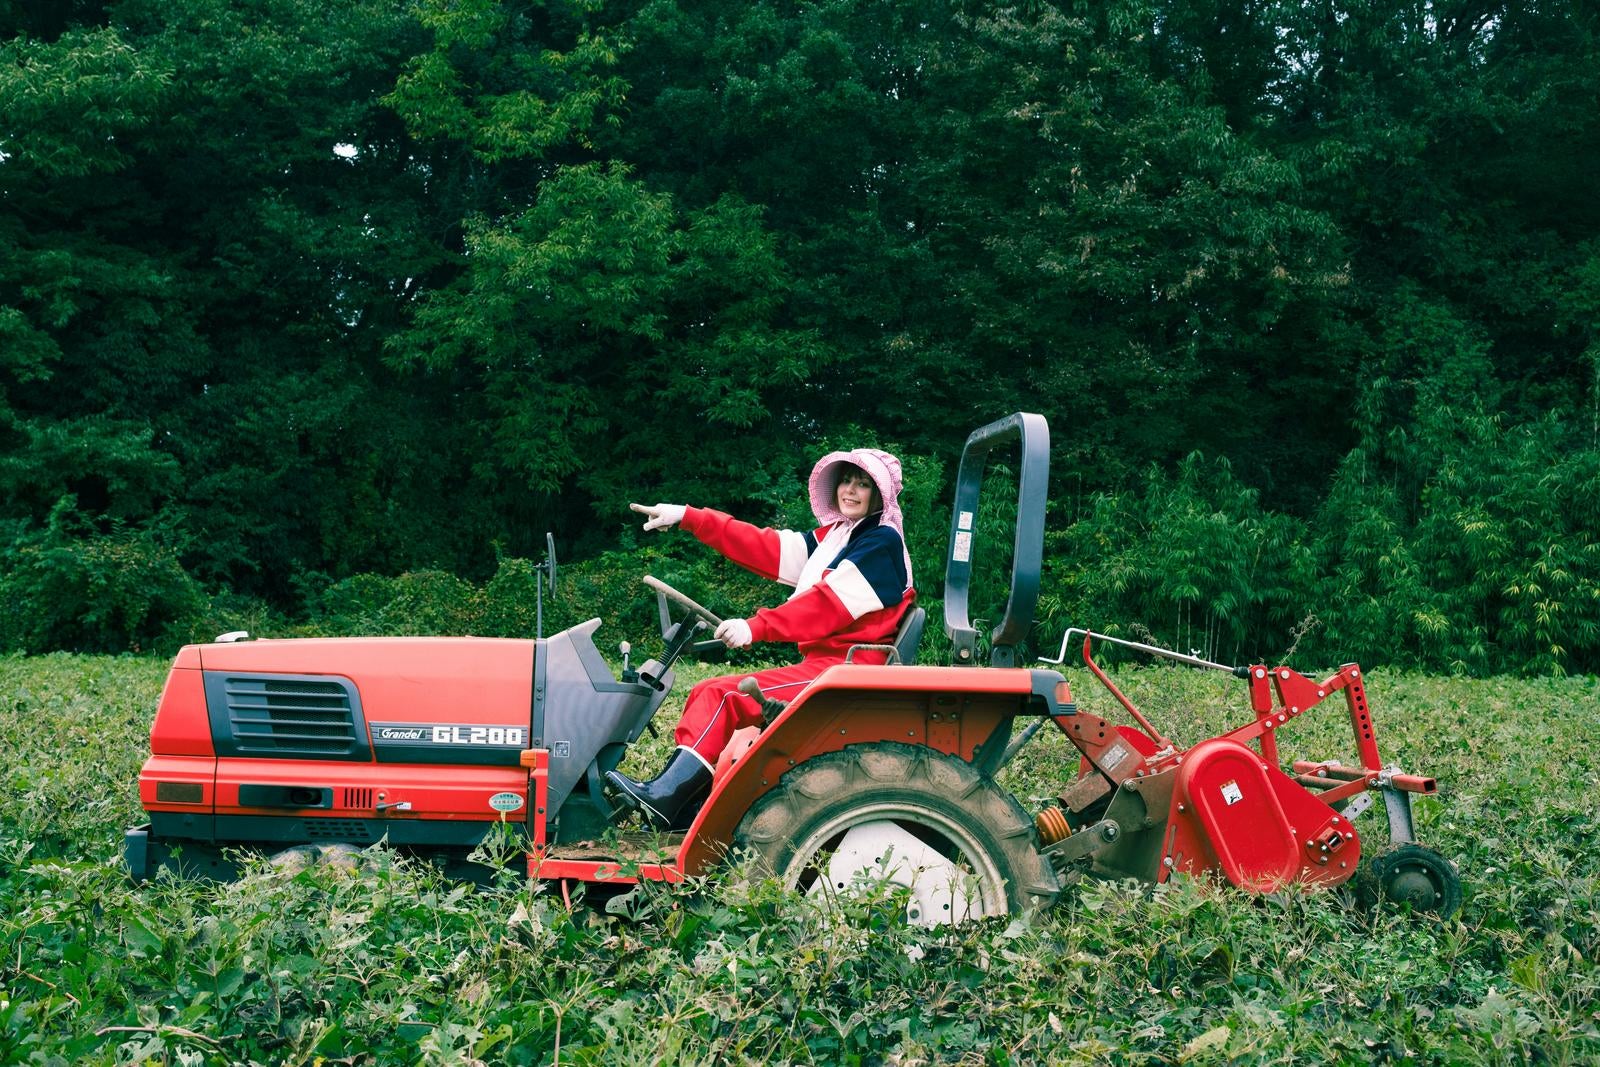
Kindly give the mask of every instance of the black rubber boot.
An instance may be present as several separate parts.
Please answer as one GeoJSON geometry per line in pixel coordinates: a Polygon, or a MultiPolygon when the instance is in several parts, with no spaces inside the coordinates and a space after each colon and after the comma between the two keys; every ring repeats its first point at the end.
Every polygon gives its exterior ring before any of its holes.
{"type": "Polygon", "coordinates": [[[606,781],[617,792],[619,801],[626,806],[638,810],[648,826],[659,831],[686,829],[709,789],[713,774],[704,760],[691,749],[680,746],[673,753],[663,770],[652,781],[638,782],[616,771],[607,772],[606,781]]]}

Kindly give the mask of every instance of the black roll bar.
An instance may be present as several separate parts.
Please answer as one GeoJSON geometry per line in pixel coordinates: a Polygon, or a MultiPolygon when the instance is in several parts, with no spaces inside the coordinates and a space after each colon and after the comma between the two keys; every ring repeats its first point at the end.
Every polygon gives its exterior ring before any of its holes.
{"type": "Polygon", "coordinates": [[[1018,478],[1017,516],[1009,597],[1003,618],[990,637],[992,666],[1016,666],[1016,646],[1026,635],[1033,621],[1040,585],[1049,462],[1049,429],[1043,415],[1017,412],[973,431],[965,444],[957,476],[945,580],[945,633],[953,640],[955,665],[975,665],[977,632],[971,625],[968,602],[979,495],[988,456],[995,448],[1014,439],[1020,440],[1021,463],[1018,478]]]}

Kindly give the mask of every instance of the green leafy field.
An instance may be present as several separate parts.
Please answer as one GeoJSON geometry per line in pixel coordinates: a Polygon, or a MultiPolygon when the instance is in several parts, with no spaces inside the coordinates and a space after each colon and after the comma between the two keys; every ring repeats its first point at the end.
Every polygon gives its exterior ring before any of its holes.
{"type": "MultiPolygon", "coordinates": [[[[1261,899],[1187,880],[1159,890],[1099,884],[1078,887],[1032,923],[993,921],[942,933],[902,929],[872,900],[815,907],[737,869],[640,899],[631,921],[578,907],[508,876],[499,888],[476,893],[380,850],[357,872],[321,867],[290,874],[261,865],[237,885],[128,884],[117,865],[121,830],[138,819],[135,778],[167,663],[151,659],[56,656],[0,659],[0,1063],[680,1062],[1093,1063],[1594,1063],[1600,1056],[1597,776],[1600,772],[1600,685],[1594,680],[1459,680],[1375,671],[1367,679],[1380,740],[1389,759],[1440,778],[1441,797],[1418,802],[1418,837],[1458,862],[1467,893],[1462,912],[1449,922],[1364,910],[1339,893],[1282,893],[1261,899]]],[[[1176,740],[1192,742],[1247,714],[1239,682],[1187,670],[1125,669],[1118,679],[1176,740]]],[[[1064,744],[1041,736],[1004,781],[1032,807],[1075,762],[1064,744]]],[[[1307,717],[1284,740],[1286,756],[1349,757],[1342,710],[1307,717]]],[[[1072,671],[1081,705],[1111,717],[1112,702],[1072,671]]],[[[1358,822],[1370,846],[1384,835],[1374,812],[1358,822]]]]}

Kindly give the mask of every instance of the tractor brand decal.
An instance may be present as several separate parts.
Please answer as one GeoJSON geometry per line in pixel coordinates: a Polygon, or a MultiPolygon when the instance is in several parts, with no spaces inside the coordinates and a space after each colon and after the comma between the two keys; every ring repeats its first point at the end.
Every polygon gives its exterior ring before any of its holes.
{"type": "Polygon", "coordinates": [[[421,741],[427,737],[427,731],[420,727],[374,727],[373,734],[376,741],[406,741],[410,742],[421,741]]]}
{"type": "Polygon", "coordinates": [[[526,728],[491,726],[443,726],[437,725],[432,728],[432,743],[437,744],[460,745],[482,745],[523,747],[526,734],[526,728]]]}
{"type": "Polygon", "coordinates": [[[528,731],[527,727],[476,724],[394,723],[372,722],[371,727],[373,739],[376,745],[436,746],[520,749],[527,747],[528,731]]]}
{"type": "Polygon", "coordinates": [[[1225,803],[1230,806],[1243,801],[1243,795],[1236,780],[1230,780],[1221,786],[1220,791],[1225,803]]]}
{"type": "Polygon", "coordinates": [[[525,802],[522,795],[510,792],[499,792],[490,797],[488,803],[493,810],[501,812],[512,812],[521,809],[525,802]]]}

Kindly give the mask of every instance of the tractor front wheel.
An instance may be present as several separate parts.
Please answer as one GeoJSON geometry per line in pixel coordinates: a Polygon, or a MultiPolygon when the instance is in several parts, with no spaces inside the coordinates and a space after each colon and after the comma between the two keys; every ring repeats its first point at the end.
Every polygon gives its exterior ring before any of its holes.
{"type": "Polygon", "coordinates": [[[1439,853],[1419,845],[1408,843],[1389,848],[1364,861],[1357,880],[1357,890],[1368,903],[1375,903],[1380,899],[1411,907],[1415,912],[1432,912],[1443,918],[1452,916],[1462,903],[1462,889],[1459,877],[1451,863],[1439,853]]]}
{"type": "Polygon", "coordinates": [[[1036,909],[1053,901],[1060,888],[1054,872],[1038,852],[1034,826],[1015,799],[964,761],[924,747],[885,742],[851,747],[811,759],[792,770],[746,814],[735,835],[736,846],[747,848],[789,888],[813,894],[844,893],[861,878],[907,889],[906,920],[919,926],[1036,909]]]}

